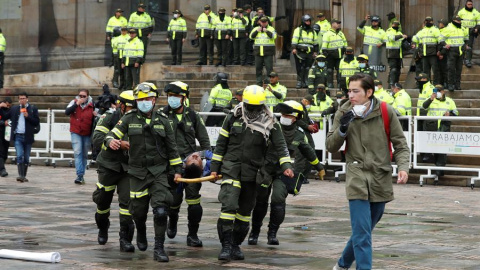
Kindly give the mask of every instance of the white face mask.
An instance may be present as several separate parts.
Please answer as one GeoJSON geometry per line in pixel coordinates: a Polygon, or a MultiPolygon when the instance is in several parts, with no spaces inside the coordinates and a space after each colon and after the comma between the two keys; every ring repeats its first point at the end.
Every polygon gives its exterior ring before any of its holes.
{"type": "Polygon", "coordinates": [[[441,99],[443,95],[442,94],[441,92],[437,92],[436,94],[436,98],[439,99],[441,99]]]}
{"type": "Polygon", "coordinates": [[[293,120],[290,118],[286,118],[288,117],[281,116],[280,118],[280,122],[282,125],[289,126],[293,124],[293,120]]]}
{"type": "Polygon", "coordinates": [[[340,104],[342,101],[342,99],[337,99],[337,103],[340,104]]]}
{"type": "Polygon", "coordinates": [[[178,18],[180,16],[178,14],[174,14],[173,16],[174,18],[178,18]]]}
{"type": "Polygon", "coordinates": [[[375,92],[379,90],[378,86],[375,86],[375,92]]]}
{"type": "Polygon", "coordinates": [[[325,67],[325,62],[318,62],[318,66],[322,68],[325,67]]]}
{"type": "Polygon", "coordinates": [[[366,63],[359,63],[359,68],[365,68],[366,67],[366,63]]]}
{"type": "Polygon", "coordinates": [[[357,118],[362,118],[363,116],[363,115],[367,109],[367,105],[368,105],[370,101],[369,101],[364,104],[360,105],[354,105],[352,109],[352,111],[357,118]]]}
{"type": "Polygon", "coordinates": [[[234,16],[238,16],[238,12],[234,12],[234,16]]]}
{"type": "Polygon", "coordinates": [[[311,107],[311,105],[306,105],[306,107],[305,105],[306,109],[310,109],[311,107]]]}

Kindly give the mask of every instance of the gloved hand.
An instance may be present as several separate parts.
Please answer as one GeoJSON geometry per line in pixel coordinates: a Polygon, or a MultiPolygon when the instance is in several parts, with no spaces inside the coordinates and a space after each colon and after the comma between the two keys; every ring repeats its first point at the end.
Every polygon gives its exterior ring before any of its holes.
{"type": "Polygon", "coordinates": [[[321,112],[321,116],[324,117],[328,114],[327,113],[325,109],[324,111],[321,112]]]}
{"type": "Polygon", "coordinates": [[[318,174],[317,174],[320,180],[324,180],[324,177],[326,173],[325,174],[325,170],[321,169],[323,170],[318,171],[318,174]]]}
{"type": "Polygon", "coordinates": [[[340,130],[342,133],[346,133],[347,130],[350,123],[351,122],[353,121],[355,116],[353,112],[351,111],[349,111],[343,115],[340,120],[340,130]]]}

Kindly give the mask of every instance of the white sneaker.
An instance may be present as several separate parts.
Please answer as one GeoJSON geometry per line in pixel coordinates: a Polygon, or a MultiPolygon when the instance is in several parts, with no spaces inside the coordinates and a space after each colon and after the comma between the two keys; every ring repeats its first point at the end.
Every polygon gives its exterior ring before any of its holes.
{"type": "Polygon", "coordinates": [[[344,268],[339,266],[338,263],[333,267],[333,269],[331,270],[348,270],[348,268],[344,268]]]}

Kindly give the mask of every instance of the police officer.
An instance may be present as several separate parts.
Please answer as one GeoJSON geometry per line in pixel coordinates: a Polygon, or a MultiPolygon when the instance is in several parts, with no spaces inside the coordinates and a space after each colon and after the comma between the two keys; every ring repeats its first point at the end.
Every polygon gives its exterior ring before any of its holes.
{"type": "Polygon", "coordinates": [[[213,38],[217,47],[218,57],[219,60],[215,66],[223,65],[224,67],[227,65],[230,42],[230,38],[232,35],[232,20],[230,16],[226,16],[225,12],[226,12],[225,8],[220,8],[217,17],[213,20],[212,24],[214,29],[213,38]]]}
{"type": "MultiPolygon", "coordinates": [[[[458,116],[459,114],[454,101],[450,98],[446,96],[445,90],[442,85],[435,85],[433,92],[430,97],[423,103],[423,107],[427,112],[427,116],[458,116]]],[[[450,132],[451,122],[445,120],[440,119],[436,120],[424,120],[424,130],[427,131],[450,132]]],[[[447,154],[434,154],[434,160],[435,166],[445,166],[447,159],[447,154]]],[[[437,176],[443,176],[444,174],[443,170],[439,170],[436,172],[437,176]]]]}
{"type": "MultiPolygon", "coordinates": [[[[388,28],[392,28],[395,22],[399,22],[399,20],[394,12],[390,12],[386,15],[389,23],[388,28]]],[[[402,32],[402,27],[400,23],[398,23],[398,31],[402,32]]]]}
{"type": "MultiPolygon", "coordinates": [[[[246,46],[247,57],[246,61],[248,65],[254,65],[254,61],[253,48],[254,41],[248,37],[247,39],[246,46]]],[[[253,27],[253,23],[251,15],[252,10],[252,6],[249,4],[245,4],[243,8],[244,12],[244,16],[250,19],[248,30],[248,33],[250,33],[253,27]]]]}
{"type": "MultiPolygon", "coordinates": [[[[439,84],[444,85],[442,86],[448,87],[448,59],[447,55],[440,54],[438,57],[439,77],[439,84]]],[[[438,22],[438,27],[441,34],[444,38],[445,32],[448,28],[447,29],[448,21],[445,19],[440,19],[438,22]]]]}
{"type": "Polygon", "coordinates": [[[144,45],[141,41],[137,36],[137,30],[133,29],[129,29],[129,34],[130,38],[125,45],[123,54],[121,67],[124,69],[125,74],[125,78],[126,84],[125,89],[131,90],[139,83],[140,75],[140,68],[144,61],[144,45]]]}
{"type": "Polygon", "coordinates": [[[474,40],[478,35],[479,30],[480,26],[480,14],[477,9],[473,8],[473,0],[467,0],[464,8],[459,11],[458,15],[462,20],[462,26],[468,29],[468,35],[469,35],[467,44],[469,48],[465,51],[465,64],[468,68],[472,67],[472,52],[473,48],[474,40]]]}
{"type": "Polygon", "coordinates": [[[390,69],[388,77],[388,82],[390,86],[399,81],[401,71],[403,55],[402,45],[402,41],[408,37],[407,35],[403,34],[400,29],[400,22],[396,20],[392,22],[392,26],[386,31],[385,38],[387,53],[388,64],[390,69]]]}
{"type": "MultiPolygon", "coordinates": [[[[178,81],[167,84],[164,90],[166,92],[168,105],[163,109],[163,113],[167,116],[172,126],[176,141],[179,154],[182,160],[196,151],[196,139],[199,141],[201,150],[211,150],[209,137],[202,119],[191,107],[186,107],[184,104],[189,95],[189,88],[187,84],[178,81]]],[[[203,211],[200,201],[201,196],[199,192],[202,185],[201,183],[190,183],[173,189],[173,201],[168,214],[167,235],[171,240],[176,236],[179,213],[183,198],[183,192],[182,187],[185,191],[185,200],[188,205],[188,225],[187,246],[200,247],[203,245],[197,234],[203,211]]],[[[170,182],[174,188],[177,185],[173,184],[174,171],[170,170],[169,174],[170,182]]]]}
{"type": "Polygon", "coordinates": [[[263,86],[263,76],[262,74],[263,66],[265,66],[266,74],[270,74],[273,70],[273,60],[275,53],[275,41],[277,34],[274,28],[268,25],[268,18],[264,16],[259,19],[260,26],[254,27],[249,36],[254,42],[255,68],[256,66],[256,81],[258,86],[263,86]]]}
{"type": "Polygon", "coordinates": [[[329,111],[330,108],[333,107],[334,102],[333,101],[329,95],[327,94],[325,85],[320,83],[317,87],[317,91],[315,95],[313,95],[313,103],[310,108],[309,112],[312,114],[321,114],[322,116],[311,116],[311,119],[317,123],[318,123],[319,129],[322,130],[324,129],[323,120],[323,115],[324,117],[326,115],[325,111],[329,111]]]}
{"type": "Polygon", "coordinates": [[[121,89],[125,86],[125,75],[124,70],[121,65],[123,54],[124,48],[130,37],[127,32],[128,29],[126,27],[122,27],[121,30],[115,29],[113,33],[113,37],[111,43],[112,43],[112,47],[114,59],[114,74],[112,80],[113,87],[121,89]],[[120,80],[120,85],[119,83],[120,80]]]}
{"type": "Polygon", "coordinates": [[[243,94],[243,100],[226,118],[221,129],[212,160],[211,169],[211,175],[216,176],[221,171],[223,179],[218,197],[222,205],[220,217],[217,224],[219,237],[222,244],[222,249],[218,257],[219,260],[244,260],[244,255],[239,246],[248,234],[251,211],[254,207],[255,201],[256,179],[257,173],[264,163],[267,147],[270,143],[275,150],[283,174],[289,177],[293,177],[293,173],[289,153],[279,124],[273,114],[265,105],[266,100],[263,87],[252,85],[246,87],[243,94]]]}
{"type": "Polygon", "coordinates": [[[277,73],[276,72],[272,72],[269,74],[270,82],[265,88],[266,101],[266,105],[271,111],[275,111],[276,112],[275,108],[277,104],[278,104],[284,100],[287,94],[287,88],[283,85],[279,83],[279,77],[277,73]]]}
{"type": "Polygon", "coordinates": [[[137,12],[132,13],[129,18],[128,27],[136,29],[138,36],[143,43],[144,47],[144,53],[143,57],[145,60],[147,52],[148,42],[151,37],[153,30],[154,25],[154,21],[152,17],[145,11],[146,5],[142,3],[138,3],[137,12]]]}
{"type": "Polygon", "coordinates": [[[322,42],[321,50],[322,54],[326,56],[327,67],[328,75],[328,88],[333,88],[333,73],[335,68],[337,70],[337,87],[339,83],[338,78],[340,78],[339,66],[342,56],[345,51],[345,49],[348,45],[345,36],[341,30],[341,21],[336,19],[332,19],[331,24],[331,28],[324,34],[322,42]]]}
{"type": "MultiPolygon", "coordinates": [[[[400,83],[395,83],[392,87],[392,92],[394,95],[394,100],[392,106],[397,114],[397,116],[411,116],[411,98],[409,94],[405,91],[400,83]]],[[[408,120],[404,119],[400,119],[400,122],[404,131],[408,131],[408,120]]],[[[375,95],[376,97],[376,92],[375,95]]]]}
{"type": "Polygon", "coordinates": [[[107,134],[105,144],[114,150],[120,149],[121,143],[120,139],[128,135],[130,147],[129,153],[130,197],[129,209],[136,225],[137,233],[137,247],[144,252],[148,246],[146,232],[146,223],[149,205],[153,207],[155,237],[154,260],[167,263],[169,259],[164,249],[165,233],[167,226],[167,215],[173,199],[167,177],[167,171],[170,165],[175,172],[174,181],[181,176],[182,161],[178,155],[175,138],[171,125],[166,115],[160,110],[154,111],[155,102],[158,95],[155,85],[150,83],[141,83],[135,88],[134,92],[137,108],[124,115],[114,128],[107,134]]]}
{"type": "MultiPolygon", "coordinates": [[[[127,19],[123,16],[123,11],[120,7],[115,11],[115,15],[110,18],[107,23],[106,28],[106,48],[108,52],[106,50],[106,56],[111,57],[112,49],[112,43],[111,43],[114,36],[114,31],[118,29],[118,33],[120,32],[121,28],[126,27],[128,23],[127,19]]],[[[112,59],[105,59],[109,62],[108,65],[113,66],[115,61],[114,54],[112,59]]]]}
{"type": "Polygon", "coordinates": [[[5,63],[4,58],[5,60],[6,41],[1,28],[0,29],[0,89],[2,89],[4,85],[4,67],[5,63]]]}
{"type": "Polygon", "coordinates": [[[317,34],[312,27],[312,19],[310,15],[307,14],[302,16],[302,24],[294,30],[294,31],[291,43],[292,43],[292,54],[294,54],[297,76],[297,81],[296,88],[306,88],[307,84],[308,70],[312,65],[317,52],[318,52],[317,34]]]}
{"type": "Polygon", "coordinates": [[[359,72],[359,64],[354,55],[354,51],[352,47],[347,47],[346,49],[344,58],[340,61],[339,66],[340,79],[339,80],[339,88],[341,88],[346,94],[348,91],[347,87],[348,85],[348,78],[358,72],[359,72]]]}
{"type": "MultiPolygon", "coordinates": [[[[270,220],[268,225],[267,242],[268,245],[280,245],[277,236],[277,232],[285,217],[286,198],[288,195],[286,184],[281,180],[283,170],[282,170],[279,162],[277,153],[272,144],[268,148],[264,166],[261,171],[261,182],[257,184],[257,190],[256,203],[252,215],[252,228],[248,240],[248,245],[256,245],[257,243],[263,220],[267,212],[269,198],[271,194],[270,215],[270,220]]],[[[282,129],[281,129],[289,151],[294,152],[296,156],[303,155],[315,168],[319,172],[323,170],[323,166],[319,161],[314,150],[308,143],[305,136],[305,132],[296,125],[297,119],[299,119],[303,111],[303,106],[295,101],[291,100],[283,103],[279,103],[278,108],[281,114],[280,121],[282,129]]]]}
{"type": "Polygon", "coordinates": [[[441,44],[442,48],[441,54],[445,56],[448,52],[447,66],[448,64],[448,90],[451,91],[457,90],[461,90],[460,83],[463,65],[462,62],[464,49],[469,50],[470,48],[468,44],[467,44],[469,36],[468,35],[468,29],[462,26],[462,19],[458,15],[453,18],[452,22],[443,33],[444,42],[443,40],[441,44]]]}
{"type": "Polygon", "coordinates": [[[429,16],[425,18],[425,27],[416,34],[412,39],[412,47],[418,46],[422,60],[423,65],[422,72],[427,74],[430,80],[432,80],[430,75],[432,69],[433,73],[433,79],[434,83],[438,83],[438,55],[440,55],[438,48],[443,39],[438,28],[434,26],[432,17],[429,16]]]}
{"type": "MultiPolygon", "coordinates": [[[[415,77],[419,90],[419,94],[416,107],[417,109],[416,116],[426,116],[427,112],[423,106],[424,102],[432,95],[434,86],[429,80],[429,76],[425,73],[421,73],[415,77]]],[[[420,153],[421,160],[424,162],[430,161],[429,160],[430,155],[424,153],[420,153]]],[[[417,129],[419,131],[423,131],[424,121],[419,119],[417,129]]]]}
{"type": "Polygon", "coordinates": [[[383,84],[381,80],[374,80],[375,87],[374,96],[381,101],[383,101],[390,105],[392,105],[394,101],[394,99],[391,94],[384,89],[383,84]]]}
{"type": "Polygon", "coordinates": [[[380,17],[377,15],[369,16],[371,15],[366,15],[365,20],[361,21],[357,29],[360,33],[364,35],[363,46],[363,53],[368,55],[372,54],[373,47],[380,48],[383,44],[385,37],[385,32],[380,26],[380,17]],[[365,26],[367,20],[371,20],[371,26],[365,26]]]}
{"type": "MultiPolygon", "coordinates": [[[[208,101],[212,106],[211,112],[223,112],[225,108],[229,105],[229,103],[232,98],[232,93],[229,87],[228,82],[228,74],[220,72],[215,75],[214,80],[216,80],[216,85],[212,89],[210,93],[208,101]]],[[[223,121],[225,117],[223,116],[208,116],[206,122],[206,126],[221,126],[223,121]]]]}
{"type": "MultiPolygon", "coordinates": [[[[297,122],[297,126],[304,130],[309,145],[315,150],[315,144],[313,140],[312,134],[317,133],[319,130],[318,124],[313,121],[309,116],[309,112],[313,104],[314,104],[312,95],[306,95],[301,101],[303,108],[303,112],[297,122]]],[[[295,162],[295,169],[298,173],[302,173],[305,176],[309,175],[312,166],[308,160],[301,154],[295,162]]],[[[307,177],[305,177],[303,183],[304,184],[309,184],[309,181],[307,177]]]]}
{"type": "Polygon", "coordinates": [[[331,27],[331,25],[329,21],[326,18],[324,14],[324,13],[321,12],[317,14],[317,18],[320,19],[314,24],[319,25],[320,29],[320,31],[318,34],[318,38],[317,38],[319,46],[321,46],[322,42],[323,36],[331,27]]]}
{"type": "Polygon", "coordinates": [[[124,252],[134,252],[135,248],[131,242],[133,238],[135,226],[128,208],[130,199],[130,187],[128,171],[128,157],[129,143],[127,133],[124,137],[120,138],[120,150],[113,150],[104,144],[104,140],[107,133],[115,126],[122,116],[134,107],[134,103],[133,90],[121,92],[118,98],[118,108],[108,110],[100,118],[96,126],[93,134],[92,143],[95,148],[102,148],[97,158],[98,168],[98,177],[97,188],[93,193],[93,199],[97,206],[95,218],[99,230],[98,237],[98,244],[103,245],[108,241],[108,230],[110,223],[109,219],[110,213],[110,207],[116,188],[118,193],[119,209],[120,231],[120,250],[124,252]]]}
{"type": "Polygon", "coordinates": [[[226,108],[228,111],[234,108],[241,102],[242,102],[243,97],[242,97],[244,89],[243,88],[241,89],[237,89],[234,93],[234,95],[231,100],[229,104],[226,108]]]}
{"type": "Polygon", "coordinates": [[[377,77],[377,74],[375,70],[372,69],[369,65],[369,59],[368,55],[364,54],[360,54],[362,55],[357,56],[358,66],[359,71],[356,73],[360,73],[369,75],[374,79],[378,78],[377,77]]]}
{"type": "Polygon", "coordinates": [[[209,58],[209,64],[213,65],[214,52],[213,45],[213,22],[216,16],[211,10],[210,5],[204,5],[204,11],[198,18],[196,24],[196,33],[195,37],[199,38],[200,48],[200,58],[197,65],[207,65],[207,53],[209,58]]]}
{"type": "Polygon", "coordinates": [[[233,59],[233,65],[237,65],[241,64],[242,66],[246,65],[247,54],[246,49],[247,40],[248,38],[250,21],[248,17],[245,16],[242,8],[238,8],[233,15],[232,24],[233,50],[234,54],[233,59]]]}
{"type": "Polygon", "coordinates": [[[316,92],[316,91],[315,87],[320,84],[327,85],[327,80],[328,74],[326,66],[326,57],[322,54],[320,54],[316,56],[314,66],[313,64],[308,73],[308,93],[313,96],[316,92]]]}
{"type": "Polygon", "coordinates": [[[180,10],[174,10],[173,13],[173,18],[170,22],[167,31],[167,37],[166,41],[170,43],[171,52],[172,56],[172,65],[181,65],[182,61],[182,48],[187,36],[187,27],[186,22],[183,18],[182,19],[183,15],[180,10]]]}

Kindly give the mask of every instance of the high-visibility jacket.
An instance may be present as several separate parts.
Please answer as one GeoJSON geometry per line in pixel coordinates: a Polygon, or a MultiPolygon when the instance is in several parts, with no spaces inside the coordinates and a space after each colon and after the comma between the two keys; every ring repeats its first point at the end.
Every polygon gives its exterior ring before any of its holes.
{"type": "MultiPolygon", "coordinates": [[[[389,20],[389,24],[388,28],[391,28],[393,24],[394,21],[400,21],[400,20],[396,18],[391,18],[393,19],[389,20]]],[[[399,25],[399,30],[397,30],[401,32],[402,31],[402,27],[400,23],[399,25]]]]}
{"type": "Polygon", "coordinates": [[[346,38],[342,31],[338,31],[338,32],[333,29],[329,29],[323,36],[323,38],[321,48],[322,53],[328,57],[328,56],[332,55],[335,59],[339,59],[342,58],[342,49],[346,48],[348,45],[346,38]]]}
{"type": "Polygon", "coordinates": [[[365,45],[369,46],[368,51],[369,52],[365,52],[370,55],[372,52],[372,48],[376,46],[380,43],[383,43],[385,39],[385,31],[380,27],[379,26],[376,30],[370,26],[364,26],[363,28],[357,27],[357,30],[364,35],[363,45],[365,45]]]}
{"type": "Polygon", "coordinates": [[[122,35],[112,38],[112,46],[113,54],[115,55],[119,55],[120,58],[124,57],[123,56],[123,51],[126,44],[130,38],[128,34],[124,34],[126,35],[122,35]]]}
{"type": "Polygon", "coordinates": [[[216,17],[216,16],[212,11],[208,16],[204,13],[203,13],[198,17],[196,25],[196,35],[197,35],[202,38],[206,37],[209,38],[213,33],[214,25],[213,27],[213,22],[216,17]]]}
{"type": "Polygon", "coordinates": [[[243,18],[232,18],[232,28],[233,38],[246,38],[246,34],[248,30],[249,24],[250,21],[249,21],[248,17],[244,16],[243,18]]]}
{"type": "Polygon", "coordinates": [[[404,116],[410,116],[411,114],[411,98],[407,92],[403,89],[394,94],[394,100],[392,105],[393,107],[399,115],[404,116]]]}
{"type": "Polygon", "coordinates": [[[426,113],[423,108],[423,104],[426,100],[430,98],[433,92],[434,87],[435,89],[434,85],[429,82],[428,82],[424,84],[421,92],[418,97],[417,102],[417,116],[426,115],[426,113]]]}
{"type": "Polygon", "coordinates": [[[217,16],[213,21],[214,32],[213,36],[214,40],[221,40],[226,38],[226,35],[232,35],[232,21],[231,17],[227,16],[225,16],[223,21],[221,21],[219,16],[217,16]]]}
{"type": "Polygon", "coordinates": [[[438,44],[442,42],[443,40],[439,30],[435,25],[431,27],[425,27],[421,30],[414,36],[412,38],[412,42],[416,43],[422,49],[421,51],[423,56],[429,56],[436,55],[438,50],[438,44]]]}
{"type": "Polygon", "coordinates": [[[374,92],[374,96],[381,101],[383,101],[390,105],[394,102],[394,98],[382,87],[383,88],[379,88],[378,90],[374,92]]]}
{"type": "Polygon", "coordinates": [[[320,27],[320,31],[319,35],[323,35],[322,36],[329,30],[330,30],[331,26],[331,23],[326,19],[322,21],[317,21],[316,24],[318,24],[320,27]]]}
{"type": "MultiPolygon", "coordinates": [[[[444,28],[441,35],[444,40],[445,44],[450,45],[450,47],[449,51],[451,51],[458,50],[460,56],[461,55],[463,54],[462,48],[465,43],[469,40],[469,37],[468,28],[464,27],[459,28],[452,24],[449,24],[448,26],[444,28]]],[[[443,55],[446,51],[444,48],[442,52],[443,55]]]]}
{"type": "Polygon", "coordinates": [[[142,41],[137,37],[136,37],[132,39],[129,39],[127,43],[125,45],[122,59],[122,63],[126,66],[130,66],[136,64],[134,63],[139,63],[140,65],[143,61],[144,51],[144,45],[142,41]]]}
{"type": "Polygon", "coordinates": [[[258,27],[256,27],[251,31],[250,35],[250,39],[254,40],[254,49],[255,55],[264,56],[270,56],[275,54],[275,40],[277,36],[277,34],[274,28],[270,26],[267,26],[265,32],[260,32],[258,31],[258,27]]]}
{"type": "Polygon", "coordinates": [[[217,84],[211,91],[209,97],[208,102],[212,104],[212,106],[222,108],[224,108],[228,106],[232,98],[232,93],[230,89],[224,89],[221,84],[217,84]]]}
{"type": "Polygon", "coordinates": [[[130,16],[128,23],[128,27],[130,27],[138,30],[138,37],[142,37],[143,35],[147,35],[153,31],[154,19],[146,12],[145,12],[140,15],[139,16],[137,12],[133,12],[130,16]]]}
{"type": "Polygon", "coordinates": [[[480,12],[478,12],[478,10],[474,8],[473,9],[472,11],[469,11],[464,8],[460,10],[457,15],[461,17],[462,19],[462,27],[471,28],[473,28],[480,24],[480,12]]]}
{"type": "MultiPolygon", "coordinates": [[[[320,99],[317,92],[313,97],[314,104],[311,104],[309,111],[310,114],[319,114],[326,110],[327,109],[333,106],[333,100],[327,94],[324,101],[320,100],[320,99]]],[[[311,119],[316,122],[319,122],[319,128],[323,130],[323,117],[319,116],[310,116],[311,119]]]]}
{"type": "Polygon", "coordinates": [[[298,27],[294,30],[293,36],[291,41],[292,49],[296,49],[299,51],[307,53],[307,54],[312,53],[318,51],[317,35],[315,31],[311,28],[307,32],[302,26],[298,27]]]}
{"type": "Polygon", "coordinates": [[[402,41],[404,40],[402,32],[400,30],[396,30],[392,28],[388,28],[385,34],[385,38],[387,53],[387,58],[403,58],[402,45],[402,41]]]}
{"type": "Polygon", "coordinates": [[[167,31],[168,38],[175,40],[185,39],[187,35],[187,25],[185,19],[182,18],[184,17],[180,17],[175,19],[175,18],[171,20],[168,26],[167,31]]]}
{"type": "Polygon", "coordinates": [[[281,94],[281,98],[277,98],[271,90],[265,90],[266,100],[266,105],[269,109],[273,111],[274,108],[278,103],[283,102],[287,94],[287,88],[279,83],[275,85],[269,84],[266,88],[270,87],[273,91],[278,93],[281,94]]]}
{"type": "MultiPolygon", "coordinates": [[[[260,26],[258,22],[259,18],[258,16],[254,16],[251,21],[250,24],[252,28],[252,29],[256,27],[260,26]]],[[[271,26],[275,20],[275,17],[266,16],[268,20],[268,25],[271,26]]]]}
{"type": "Polygon", "coordinates": [[[2,33],[0,33],[0,53],[4,53],[6,49],[6,40],[2,33]]]}
{"type": "Polygon", "coordinates": [[[359,66],[359,71],[355,74],[365,74],[370,75],[373,79],[377,79],[377,74],[375,70],[368,66],[369,67],[361,68],[359,66]]]}
{"type": "Polygon", "coordinates": [[[108,20],[106,28],[106,32],[108,35],[112,35],[114,29],[117,28],[120,30],[123,27],[127,27],[128,23],[127,19],[123,16],[121,16],[118,18],[115,16],[113,16],[108,20]]]}
{"type": "Polygon", "coordinates": [[[355,59],[347,63],[343,58],[340,62],[339,67],[339,71],[341,75],[342,78],[348,78],[358,72],[359,72],[359,62],[355,59]]]}
{"type": "MultiPolygon", "coordinates": [[[[459,115],[455,102],[451,98],[447,97],[446,96],[444,100],[439,100],[435,98],[427,109],[427,116],[444,116],[447,111],[452,112],[457,116],[459,115]]],[[[441,120],[440,118],[438,121],[438,128],[440,128],[441,120]]]]}

